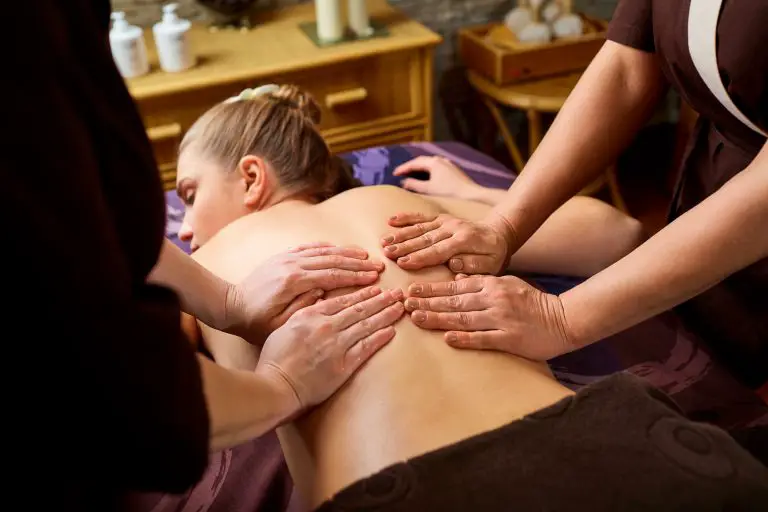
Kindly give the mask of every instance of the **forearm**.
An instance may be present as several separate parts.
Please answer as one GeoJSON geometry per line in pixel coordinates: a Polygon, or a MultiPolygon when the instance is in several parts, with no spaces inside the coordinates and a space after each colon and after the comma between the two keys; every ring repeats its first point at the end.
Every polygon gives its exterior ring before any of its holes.
{"type": "Polygon", "coordinates": [[[519,244],[523,243],[544,221],[548,216],[606,169],[618,156],[652,114],[665,88],[663,78],[655,56],[608,41],[599,52],[569,97],[534,154],[503,200],[494,210],[503,217],[512,228],[519,244]]]}
{"type": "Polygon", "coordinates": [[[626,257],[578,286],[560,296],[569,332],[575,345],[581,346],[613,334],[677,305],[712,287],[729,275],[768,256],[768,234],[765,227],[768,222],[768,150],[764,148],[749,168],[733,178],[716,193],[680,217],[626,257]]]}
{"type": "Polygon", "coordinates": [[[495,206],[504,201],[507,196],[507,190],[494,188],[484,187],[479,185],[469,189],[463,195],[463,199],[479,202],[491,206],[495,206]]]}
{"type": "Polygon", "coordinates": [[[148,277],[148,281],[165,286],[172,289],[179,295],[183,310],[211,327],[226,331],[230,326],[227,317],[227,302],[233,287],[229,283],[215,275],[203,267],[166,238],[158,262],[148,277]]]}
{"type": "Polygon", "coordinates": [[[210,420],[210,450],[216,451],[237,445],[267,433],[291,417],[296,411],[297,401],[291,395],[283,393],[278,383],[259,372],[250,372],[226,369],[202,356],[198,356],[203,380],[203,384],[210,420]]]}

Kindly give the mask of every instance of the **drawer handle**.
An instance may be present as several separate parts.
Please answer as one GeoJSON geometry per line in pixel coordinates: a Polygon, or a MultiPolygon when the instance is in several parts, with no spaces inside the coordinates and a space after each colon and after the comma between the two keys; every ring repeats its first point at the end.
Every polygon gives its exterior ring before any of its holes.
{"type": "Polygon", "coordinates": [[[326,95],[325,102],[326,106],[330,109],[340,106],[352,104],[365,100],[368,94],[366,89],[362,87],[357,88],[326,95]]]}
{"type": "Polygon", "coordinates": [[[170,124],[157,126],[146,129],[149,140],[153,142],[161,142],[170,139],[178,139],[181,134],[181,125],[178,123],[172,123],[170,124]]]}

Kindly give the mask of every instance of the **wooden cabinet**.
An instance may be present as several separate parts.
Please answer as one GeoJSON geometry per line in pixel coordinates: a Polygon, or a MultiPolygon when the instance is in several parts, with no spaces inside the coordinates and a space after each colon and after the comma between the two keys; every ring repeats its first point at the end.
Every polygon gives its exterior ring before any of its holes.
{"type": "MultiPolygon", "coordinates": [[[[319,103],[322,111],[321,131],[334,152],[345,152],[374,145],[427,140],[432,139],[432,119],[433,49],[441,40],[439,36],[390,7],[384,0],[369,0],[369,7],[373,19],[386,25],[389,35],[382,37],[319,48],[300,30],[300,24],[314,19],[314,3],[309,3],[263,14],[255,20],[255,28],[248,32],[227,31],[211,32],[201,24],[193,26],[190,37],[200,62],[194,68],[180,73],[164,73],[158,69],[156,55],[150,51],[151,73],[126,82],[138,105],[154,149],[165,188],[174,187],[177,147],[185,131],[208,108],[246,88],[268,83],[294,84],[310,92],[319,103]]],[[[154,45],[150,38],[146,45],[151,49],[154,45]]]]}

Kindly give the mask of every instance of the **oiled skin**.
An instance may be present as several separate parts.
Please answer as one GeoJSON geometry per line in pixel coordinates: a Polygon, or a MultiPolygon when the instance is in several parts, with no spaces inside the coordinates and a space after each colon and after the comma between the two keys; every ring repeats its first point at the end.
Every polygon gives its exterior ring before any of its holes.
{"type": "MultiPolygon", "coordinates": [[[[553,379],[546,365],[495,352],[458,351],[445,344],[442,334],[418,329],[407,316],[396,324],[396,337],[326,403],[278,431],[294,481],[308,505],[313,508],[344,487],[387,466],[496,428],[550,404],[571,393],[553,379]]],[[[236,282],[243,278],[255,265],[277,253],[304,243],[323,241],[341,245],[358,245],[387,264],[379,283],[381,287],[406,289],[414,281],[452,281],[453,275],[445,266],[416,272],[402,270],[383,256],[379,239],[391,230],[386,219],[399,211],[471,215],[474,207],[481,216],[486,208],[453,201],[436,201],[392,187],[366,187],[351,190],[317,205],[290,201],[242,218],[225,228],[194,254],[195,259],[221,277],[236,282]]],[[[232,367],[253,368],[259,353],[240,339],[202,327],[204,342],[219,363],[232,367]]]]}

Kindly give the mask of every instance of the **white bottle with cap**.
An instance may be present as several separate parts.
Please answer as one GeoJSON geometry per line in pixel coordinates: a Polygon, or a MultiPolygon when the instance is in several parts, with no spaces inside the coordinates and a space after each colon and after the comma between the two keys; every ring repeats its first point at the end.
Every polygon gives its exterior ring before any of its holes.
{"type": "Polygon", "coordinates": [[[167,72],[177,72],[185,70],[191,67],[196,63],[189,40],[190,21],[178,17],[176,13],[179,4],[171,3],[163,6],[163,15],[162,20],[153,26],[153,33],[161,68],[167,72]]]}
{"type": "Polygon", "coordinates": [[[130,78],[146,74],[149,70],[146,48],[141,28],[131,25],[126,21],[124,12],[118,11],[111,14],[113,25],[109,34],[110,45],[113,58],[121,75],[126,78],[130,78]]]}

